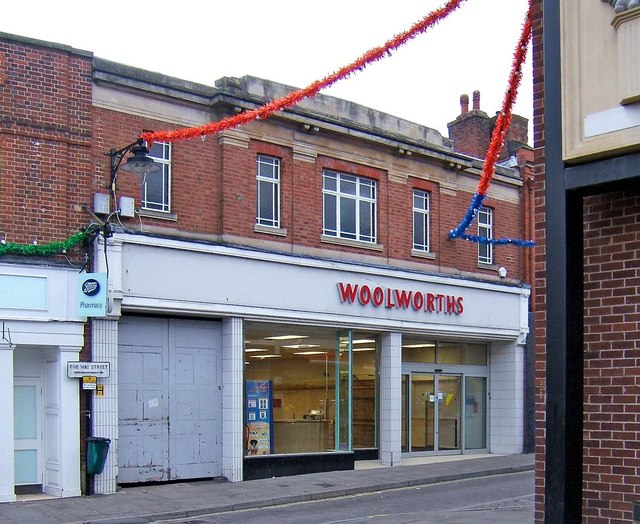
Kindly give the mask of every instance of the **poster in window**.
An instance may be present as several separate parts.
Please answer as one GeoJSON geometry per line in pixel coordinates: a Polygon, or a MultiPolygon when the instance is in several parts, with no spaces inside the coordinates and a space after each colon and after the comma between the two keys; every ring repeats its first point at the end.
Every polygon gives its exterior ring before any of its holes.
{"type": "Polygon", "coordinates": [[[246,404],[245,408],[246,418],[246,426],[245,447],[247,455],[268,455],[273,453],[273,444],[272,437],[273,433],[272,386],[272,381],[247,380],[245,386],[245,394],[246,404]]]}

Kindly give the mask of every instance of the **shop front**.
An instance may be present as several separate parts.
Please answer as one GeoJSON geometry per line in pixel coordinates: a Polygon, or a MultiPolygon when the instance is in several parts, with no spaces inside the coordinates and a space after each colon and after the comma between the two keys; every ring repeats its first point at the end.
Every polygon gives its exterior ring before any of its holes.
{"type": "Polygon", "coordinates": [[[247,321],[245,325],[244,366],[245,394],[245,444],[244,479],[257,476],[293,474],[314,469],[352,469],[355,457],[377,457],[378,380],[377,335],[372,332],[347,329],[266,323],[247,321]]]}
{"type": "Polygon", "coordinates": [[[41,493],[57,497],[79,496],[81,492],[80,463],[80,397],[78,380],[67,376],[67,362],[78,361],[84,342],[84,319],[76,316],[75,300],[78,275],[77,270],[58,267],[0,263],[0,404],[3,408],[3,423],[0,427],[0,502],[14,502],[17,495],[41,493]]]}
{"type": "Polygon", "coordinates": [[[402,452],[410,456],[420,454],[455,454],[486,451],[488,438],[487,432],[488,402],[488,344],[457,342],[446,342],[408,337],[403,340],[402,411],[402,452]]]}
{"type": "MultiPolygon", "coordinates": [[[[155,398],[185,408],[175,397],[187,382],[190,400],[209,411],[197,415],[208,425],[209,439],[189,447],[190,472],[180,478],[198,478],[197,462],[212,462],[212,471],[233,481],[269,476],[353,468],[355,459],[378,459],[387,465],[398,465],[410,455],[484,452],[522,453],[523,433],[523,346],[526,337],[528,289],[394,269],[221,246],[122,234],[109,241],[114,315],[105,321],[121,345],[94,342],[94,358],[105,361],[126,358],[128,365],[119,368],[132,376],[110,390],[115,397],[127,394],[129,401],[119,400],[120,413],[111,420],[112,439],[119,440],[117,454],[107,466],[103,492],[109,492],[141,446],[125,438],[125,405],[129,413],[148,413],[152,407],[166,409],[155,398]],[[137,327],[162,326],[167,342],[158,341],[158,368],[164,369],[165,395],[145,395],[123,389],[127,382],[136,388],[136,377],[149,369],[140,353],[152,351],[137,327]],[[201,334],[202,342],[181,357],[189,337],[177,329],[181,323],[201,334]]],[[[157,456],[171,455],[171,437],[157,451],[157,456]]],[[[93,407],[99,414],[103,404],[97,399],[93,407]]]]}

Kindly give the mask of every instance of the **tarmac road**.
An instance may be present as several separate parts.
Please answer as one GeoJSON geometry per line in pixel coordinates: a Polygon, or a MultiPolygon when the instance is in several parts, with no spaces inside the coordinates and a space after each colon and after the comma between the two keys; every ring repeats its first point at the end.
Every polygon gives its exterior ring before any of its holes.
{"type": "Polygon", "coordinates": [[[244,524],[254,522],[262,524],[433,524],[439,523],[472,524],[486,523],[499,524],[533,523],[534,517],[534,490],[533,471],[462,480],[424,486],[413,487],[304,503],[289,504],[281,506],[206,515],[185,519],[153,521],[157,524],[244,524]]]}

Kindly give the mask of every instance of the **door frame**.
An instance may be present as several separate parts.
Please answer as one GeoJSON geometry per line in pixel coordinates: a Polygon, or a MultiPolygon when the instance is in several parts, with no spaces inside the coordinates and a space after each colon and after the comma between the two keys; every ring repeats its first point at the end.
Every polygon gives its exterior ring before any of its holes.
{"type": "MultiPolygon", "coordinates": [[[[489,366],[461,366],[437,364],[428,364],[403,362],[401,373],[402,380],[400,388],[403,388],[404,380],[407,376],[408,392],[402,407],[406,419],[402,421],[406,429],[406,451],[402,451],[402,456],[411,457],[442,455],[453,455],[471,453],[485,453],[487,448],[466,451],[465,446],[465,411],[467,407],[464,401],[466,397],[466,379],[473,377],[484,378],[486,382],[485,417],[486,421],[485,428],[485,443],[489,444],[489,426],[490,401],[489,394],[489,366]],[[411,375],[434,375],[434,390],[439,384],[439,376],[456,376],[460,378],[460,391],[459,430],[460,438],[459,449],[451,450],[439,450],[437,435],[437,426],[434,427],[434,451],[411,451],[411,379],[411,375]]],[[[434,424],[438,424],[439,415],[437,402],[434,408],[434,424]]],[[[404,446],[404,440],[401,445],[404,446]]]]}
{"type": "MultiPolygon", "coordinates": [[[[36,391],[35,406],[36,432],[36,438],[32,439],[14,439],[14,461],[16,451],[36,449],[36,483],[25,483],[17,484],[15,481],[15,471],[14,474],[14,486],[24,486],[23,490],[31,491],[28,487],[32,487],[41,493],[44,484],[43,431],[44,426],[43,417],[43,379],[32,377],[28,378],[24,377],[14,377],[13,388],[29,386],[35,387],[36,391]]],[[[13,424],[15,425],[15,411],[13,424]]]]}
{"type": "Polygon", "coordinates": [[[405,387],[406,387],[404,407],[405,425],[406,451],[402,453],[411,456],[434,455],[450,455],[461,454],[463,451],[463,437],[464,433],[463,420],[463,405],[462,400],[464,397],[464,375],[460,373],[431,372],[419,371],[411,371],[407,373],[403,371],[402,375],[406,378],[405,387]],[[415,376],[428,376],[433,378],[433,416],[430,422],[430,428],[433,433],[433,450],[417,451],[412,451],[412,420],[413,416],[412,407],[412,378],[415,376]],[[460,434],[460,439],[458,448],[444,450],[440,448],[440,405],[439,398],[441,377],[455,377],[459,379],[460,386],[459,395],[458,425],[455,432],[460,434]]]}

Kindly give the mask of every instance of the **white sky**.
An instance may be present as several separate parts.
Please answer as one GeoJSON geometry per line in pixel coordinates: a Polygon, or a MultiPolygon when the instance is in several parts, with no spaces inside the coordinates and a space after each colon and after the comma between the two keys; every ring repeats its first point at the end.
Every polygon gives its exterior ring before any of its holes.
{"type": "MultiPolygon", "coordinates": [[[[89,0],[22,0],[18,2],[3,2],[0,12],[0,31],[68,45],[91,52],[96,56],[191,81],[211,85],[220,77],[251,75],[302,88],[353,61],[372,47],[379,46],[443,4],[446,0],[321,0],[313,3],[305,0],[153,0],[145,2],[89,0]]],[[[491,115],[500,109],[507,85],[515,48],[526,12],[528,0],[468,0],[448,18],[410,41],[394,53],[322,92],[398,116],[436,129],[447,137],[447,124],[460,113],[459,96],[477,90],[481,91],[481,109],[491,115]]],[[[514,112],[532,120],[531,48],[514,112]]]]}

